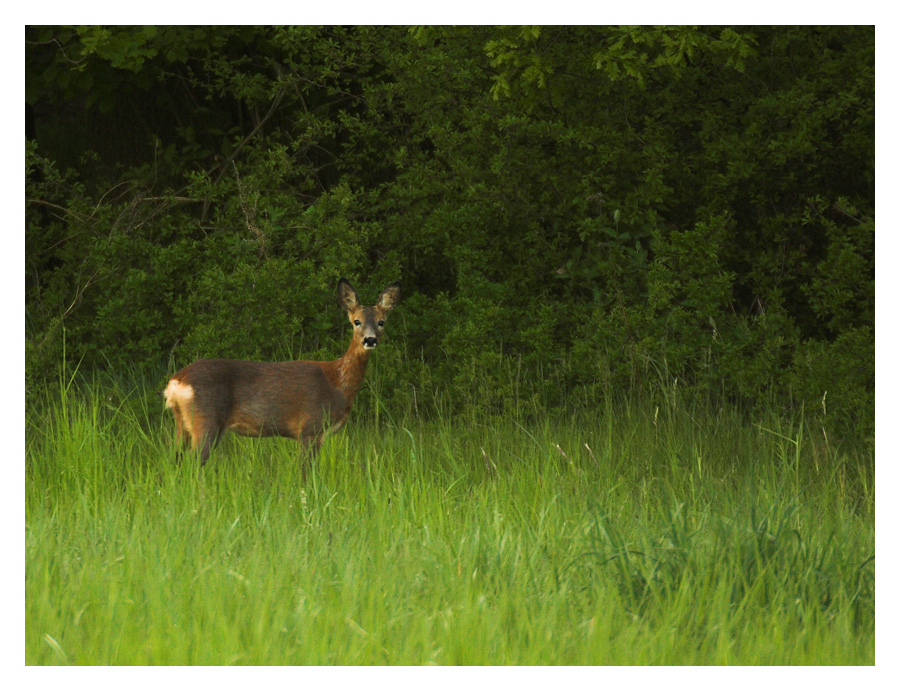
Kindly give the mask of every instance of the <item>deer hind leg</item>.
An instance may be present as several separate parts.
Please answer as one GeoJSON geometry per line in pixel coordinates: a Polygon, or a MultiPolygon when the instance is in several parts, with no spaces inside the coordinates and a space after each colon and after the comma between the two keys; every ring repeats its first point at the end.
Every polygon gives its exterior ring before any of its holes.
{"type": "Polygon", "coordinates": [[[206,464],[213,449],[217,444],[222,435],[222,431],[221,426],[217,424],[215,420],[195,413],[193,420],[192,441],[192,449],[195,453],[199,452],[200,464],[201,468],[206,464]]]}
{"type": "Polygon", "coordinates": [[[180,461],[183,449],[191,445],[192,439],[192,420],[193,388],[179,380],[172,378],[169,382],[164,394],[166,405],[172,412],[176,422],[176,460],[180,461]]]}
{"type": "Polygon", "coordinates": [[[194,388],[188,383],[172,378],[164,393],[166,404],[173,412],[176,418],[177,434],[183,446],[190,445],[193,452],[199,454],[201,469],[206,463],[212,450],[224,431],[224,420],[220,420],[214,411],[203,411],[195,398],[194,388]]]}
{"type": "Polygon", "coordinates": [[[177,440],[180,444],[180,448],[176,452],[176,458],[179,463],[183,457],[184,451],[188,449],[195,454],[199,453],[201,468],[205,465],[220,436],[219,430],[215,424],[210,424],[202,417],[195,415],[191,418],[187,418],[185,413],[176,410],[177,440]]]}
{"type": "Polygon", "coordinates": [[[180,409],[175,409],[176,427],[177,428],[176,435],[176,443],[179,443],[182,448],[186,448],[190,446],[191,442],[191,434],[184,425],[180,409]]]}
{"type": "Polygon", "coordinates": [[[175,405],[172,409],[176,422],[176,450],[175,454],[176,462],[180,463],[183,456],[184,450],[190,447],[192,442],[191,435],[184,422],[183,418],[184,414],[179,406],[175,405]]]}

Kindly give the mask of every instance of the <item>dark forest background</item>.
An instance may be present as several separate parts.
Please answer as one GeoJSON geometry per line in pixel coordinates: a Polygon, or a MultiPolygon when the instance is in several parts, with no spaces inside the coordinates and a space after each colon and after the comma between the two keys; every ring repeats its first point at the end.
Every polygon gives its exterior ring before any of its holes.
{"type": "Polygon", "coordinates": [[[677,387],[714,404],[774,405],[811,415],[837,435],[870,436],[874,427],[875,71],[873,27],[93,27],[26,27],[26,349],[26,395],[58,373],[61,360],[158,380],[200,356],[333,359],[346,347],[348,328],[334,296],[338,277],[347,275],[368,302],[390,281],[401,280],[405,299],[387,326],[391,345],[378,353],[374,383],[386,407],[505,414],[516,408],[565,411],[617,396],[661,396],[677,387]]]}

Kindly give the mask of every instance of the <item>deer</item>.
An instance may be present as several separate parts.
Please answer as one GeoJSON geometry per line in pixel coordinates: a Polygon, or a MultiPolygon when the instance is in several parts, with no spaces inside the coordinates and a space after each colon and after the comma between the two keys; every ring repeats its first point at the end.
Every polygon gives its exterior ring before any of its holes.
{"type": "Polygon", "coordinates": [[[200,359],[172,375],[163,394],[166,407],[172,410],[176,423],[176,443],[199,454],[201,470],[206,463],[212,450],[228,430],[242,436],[261,437],[279,436],[296,439],[301,445],[300,463],[304,482],[308,467],[317,456],[325,436],[341,429],[348,419],[354,400],[362,385],[370,354],[378,346],[387,317],[400,301],[400,285],[395,281],[381,292],[374,306],[363,306],[357,292],[346,278],[341,278],[337,285],[338,301],[346,311],[353,330],[349,346],[343,356],[333,361],[308,361],[263,362],[233,359],[200,359]]]}

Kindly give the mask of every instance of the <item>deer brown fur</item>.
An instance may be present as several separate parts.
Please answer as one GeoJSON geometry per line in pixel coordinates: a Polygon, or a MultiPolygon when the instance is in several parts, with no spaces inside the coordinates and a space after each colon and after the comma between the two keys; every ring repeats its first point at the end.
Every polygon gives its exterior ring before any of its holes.
{"type": "Polygon", "coordinates": [[[167,407],[173,411],[181,443],[199,453],[201,466],[205,464],[213,447],[226,431],[253,437],[279,436],[297,439],[307,452],[302,456],[315,457],[326,434],[340,429],[345,423],[364,378],[369,356],[379,342],[387,316],[400,300],[399,283],[390,284],[379,296],[374,307],[363,306],[356,291],[343,277],[338,284],[339,302],[347,312],[354,331],[345,355],[334,361],[261,362],[227,359],[201,359],[179,371],[170,379],[164,393],[167,407]]]}

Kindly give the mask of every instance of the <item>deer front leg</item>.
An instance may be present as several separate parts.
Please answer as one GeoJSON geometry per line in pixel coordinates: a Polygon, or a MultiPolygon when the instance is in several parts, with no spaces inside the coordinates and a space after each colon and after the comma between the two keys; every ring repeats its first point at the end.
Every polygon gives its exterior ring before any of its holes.
{"type": "Polygon", "coordinates": [[[324,435],[320,425],[308,424],[304,425],[299,441],[301,448],[299,460],[302,474],[302,479],[304,483],[306,482],[308,471],[312,464],[318,456],[320,448],[322,444],[324,435]]]}

